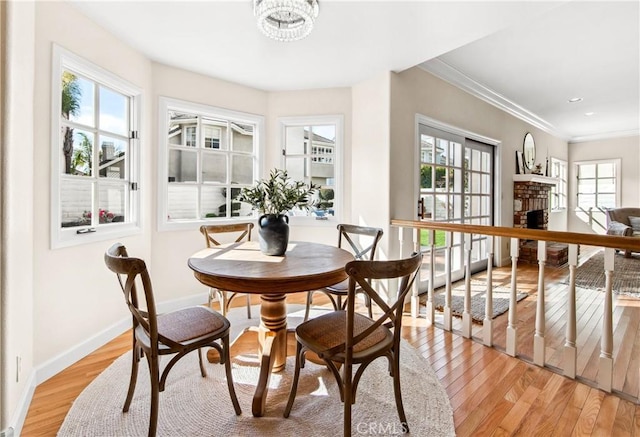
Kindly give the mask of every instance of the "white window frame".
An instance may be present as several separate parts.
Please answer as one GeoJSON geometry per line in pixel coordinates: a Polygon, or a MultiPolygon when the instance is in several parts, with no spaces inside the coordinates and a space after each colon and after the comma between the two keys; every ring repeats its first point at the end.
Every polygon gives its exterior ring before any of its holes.
{"type": "Polygon", "coordinates": [[[557,179],[557,183],[551,188],[551,211],[562,211],[568,209],[568,165],[567,161],[557,158],[551,157],[549,162],[550,166],[550,177],[557,179]],[[556,172],[556,168],[558,168],[559,172],[556,172]],[[556,200],[554,201],[554,196],[556,200]]]}
{"type": "MultiPolygon", "coordinates": [[[[187,113],[195,113],[203,116],[255,125],[254,138],[255,149],[254,154],[254,174],[258,180],[262,177],[264,130],[264,116],[235,111],[217,107],[160,96],[158,110],[158,140],[159,148],[158,171],[158,204],[157,213],[158,231],[165,231],[195,229],[206,223],[231,223],[243,221],[256,217],[255,213],[252,217],[247,216],[220,218],[211,218],[176,220],[168,220],[168,157],[169,147],[167,134],[169,121],[168,116],[169,109],[187,113]]],[[[203,185],[200,181],[193,185],[203,185]]],[[[209,148],[205,150],[219,150],[209,148]]]]}
{"type": "MultiPolygon", "coordinates": [[[[576,184],[575,191],[575,209],[577,210],[579,206],[578,198],[579,192],[579,168],[581,165],[600,164],[605,164],[609,163],[614,164],[616,173],[615,176],[616,189],[615,196],[615,207],[619,207],[621,204],[621,158],[616,158],[614,159],[609,159],[585,161],[578,161],[574,162],[574,167],[576,184]]],[[[596,176],[596,188],[597,186],[597,174],[596,176]]],[[[596,196],[598,193],[596,189],[596,196]]]]}
{"type": "Polygon", "coordinates": [[[97,65],[90,62],[59,46],[54,43],[52,57],[51,141],[51,176],[50,243],[52,249],[78,245],[135,235],[141,232],[141,197],[139,184],[140,176],[140,163],[142,146],[141,131],[142,89],[97,65]],[[60,143],[61,117],[62,73],[66,70],[71,70],[99,84],[130,97],[130,131],[137,132],[137,137],[129,140],[129,183],[127,209],[128,213],[127,221],[120,223],[111,223],[105,226],[81,226],[62,229],[61,216],[61,198],[60,194],[62,171],[62,148],[60,143]],[[132,189],[132,184],[136,184],[136,189],[132,189]]]}
{"type": "Polygon", "coordinates": [[[343,164],[344,149],[343,144],[344,115],[316,115],[289,117],[282,117],[278,118],[279,127],[277,143],[282,151],[281,167],[285,170],[285,148],[286,128],[291,127],[317,126],[320,125],[335,125],[335,145],[333,157],[334,173],[335,177],[334,190],[334,202],[335,214],[331,216],[316,217],[312,216],[294,216],[290,218],[292,224],[314,226],[323,223],[327,225],[334,226],[342,221],[344,214],[344,194],[343,183],[344,179],[343,164]]]}

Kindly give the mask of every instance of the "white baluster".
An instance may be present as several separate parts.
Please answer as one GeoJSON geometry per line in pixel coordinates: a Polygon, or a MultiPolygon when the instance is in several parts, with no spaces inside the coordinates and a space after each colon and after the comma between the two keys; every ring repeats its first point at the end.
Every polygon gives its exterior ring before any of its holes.
{"type": "Polygon", "coordinates": [[[506,351],[508,355],[515,357],[517,353],[517,314],[516,310],[517,298],[517,264],[519,252],[519,238],[511,238],[511,250],[510,250],[512,262],[511,290],[510,297],[508,320],[508,324],[506,332],[506,351]]]}
{"type": "Polygon", "coordinates": [[[575,380],[577,364],[576,331],[576,294],[575,283],[578,258],[578,245],[574,244],[570,244],[568,250],[569,276],[569,287],[567,293],[567,310],[566,319],[567,317],[564,351],[564,375],[575,380]]]}
{"type": "Polygon", "coordinates": [[[452,252],[452,246],[453,232],[447,232],[445,236],[446,241],[445,254],[445,265],[446,285],[445,296],[444,315],[443,328],[448,331],[452,330],[451,296],[452,290],[451,284],[452,252]]]}
{"type": "Polygon", "coordinates": [[[604,309],[601,342],[600,364],[598,375],[598,388],[611,393],[612,388],[613,366],[613,359],[612,355],[613,345],[613,331],[612,308],[612,285],[614,266],[615,249],[610,248],[605,248],[604,262],[605,276],[605,286],[604,309]]]}
{"type": "Polygon", "coordinates": [[[472,238],[472,234],[464,234],[465,262],[465,284],[464,307],[462,318],[462,335],[466,338],[471,338],[472,332],[471,302],[471,260],[472,238]]]}
{"type": "Polygon", "coordinates": [[[537,251],[539,268],[538,281],[538,290],[536,316],[534,340],[534,363],[539,366],[544,366],[545,360],[545,290],[545,285],[544,274],[546,258],[546,241],[538,241],[537,251]]]}
{"type": "Polygon", "coordinates": [[[487,247],[487,259],[486,282],[485,307],[485,317],[483,321],[483,342],[485,346],[491,347],[493,344],[493,298],[492,294],[493,290],[492,279],[492,270],[494,255],[494,236],[488,236],[486,241],[487,247]]]}
{"type": "Polygon", "coordinates": [[[430,248],[430,261],[429,278],[428,293],[426,309],[426,316],[428,323],[433,325],[435,322],[434,292],[435,264],[435,232],[433,229],[429,229],[428,232],[430,248]]]}
{"type": "MultiPolygon", "coordinates": [[[[419,239],[420,229],[415,229],[400,227],[400,258],[406,257],[407,252],[404,248],[404,240],[405,232],[411,232],[412,238],[413,247],[415,252],[419,252],[420,249],[419,244],[419,239]]],[[[419,315],[419,278],[413,284],[412,288],[411,297],[411,317],[416,319],[419,315]]]]}

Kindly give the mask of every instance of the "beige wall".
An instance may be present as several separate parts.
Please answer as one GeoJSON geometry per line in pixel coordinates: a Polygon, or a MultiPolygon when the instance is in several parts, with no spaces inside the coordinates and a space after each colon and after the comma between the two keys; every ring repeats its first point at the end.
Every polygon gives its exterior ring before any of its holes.
{"type": "Polygon", "coordinates": [[[577,185],[570,182],[576,180],[576,162],[583,161],[614,159],[621,159],[621,168],[620,207],[635,207],[640,206],[640,148],[640,136],[618,138],[569,144],[569,166],[568,170],[569,186],[569,218],[568,222],[569,230],[574,232],[599,233],[604,233],[603,226],[607,225],[603,214],[594,214],[595,223],[591,224],[582,215],[575,212],[577,195],[577,185]]]}
{"type": "MultiPolygon", "coordinates": [[[[515,150],[522,150],[522,144],[526,132],[531,132],[534,137],[537,151],[536,162],[544,163],[547,155],[567,160],[567,143],[459,89],[419,68],[415,67],[398,74],[393,74],[391,80],[391,133],[392,157],[391,166],[392,182],[391,187],[392,201],[390,211],[392,218],[415,218],[417,196],[413,154],[415,150],[415,115],[419,114],[469,132],[499,141],[496,151],[497,172],[496,191],[496,225],[513,226],[513,175],[515,171],[515,150]]],[[[508,242],[503,240],[496,257],[504,263],[508,261],[508,242]]],[[[554,218],[553,230],[566,230],[566,220],[554,218]]]]}
{"type": "Polygon", "coordinates": [[[389,259],[388,248],[389,244],[390,198],[389,188],[390,180],[390,144],[389,121],[390,102],[389,73],[384,72],[376,75],[372,78],[354,86],[352,90],[353,111],[352,162],[352,193],[351,214],[352,222],[360,225],[380,227],[385,231],[378,250],[377,259],[389,259]]]}

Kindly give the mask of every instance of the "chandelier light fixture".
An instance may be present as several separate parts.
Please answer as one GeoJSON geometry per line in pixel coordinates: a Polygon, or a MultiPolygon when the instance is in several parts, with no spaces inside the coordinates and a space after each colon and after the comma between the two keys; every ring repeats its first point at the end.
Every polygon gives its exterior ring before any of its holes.
{"type": "Polygon", "coordinates": [[[279,41],[294,41],[299,40],[307,36],[313,28],[315,18],[317,18],[319,10],[318,0],[254,0],[254,13],[257,18],[257,24],[263,33],[269,37],[279,41]]]}

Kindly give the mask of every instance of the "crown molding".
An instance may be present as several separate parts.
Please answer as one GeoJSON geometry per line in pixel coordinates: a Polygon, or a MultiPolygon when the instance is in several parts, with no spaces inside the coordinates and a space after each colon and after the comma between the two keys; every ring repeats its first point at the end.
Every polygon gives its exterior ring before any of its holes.
{"type": "Polygon", "coordinates": [[[469,77],[437,57],[417,66],[420,68],[482,100],[506,112],[511,115],[528,123],[548,133],[564,140],[569,141],[570,137],[565,133],[559,131],[550,123],[519,105],[469,77]]]}
{"type": "Polygon", "coordinates": [[[636,136],[640,136],[640,130],[636,129],[635,130],[631,130],[611,132],[573,137],[568,140],[569,144],[580,143],[585,142],[602,140],[616,138],[631,137],[636,136]]]}

